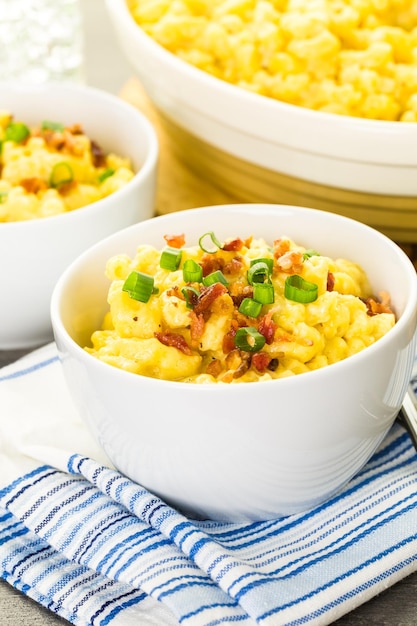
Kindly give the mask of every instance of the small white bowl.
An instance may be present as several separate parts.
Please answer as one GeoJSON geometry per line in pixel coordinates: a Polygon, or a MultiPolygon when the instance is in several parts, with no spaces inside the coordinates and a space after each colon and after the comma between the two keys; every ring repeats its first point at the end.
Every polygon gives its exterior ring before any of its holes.
{"type": "Polygon", "coordinates": [[[53,339],[49,308],[53,287],[66,266],[91,245],[114,232],[153,215],[154,209],[156,172],[158,156],[158,144],[155,131],[144,115],[129,104],[106,92],[94,88],[78,85],[23,85],[17,84],[0,84],[0,100],[2,109],[13,113],[16,119],[30,125],[40,124],[45,118],[67,124],[80,123],[87,135],[96,140],[106,152],[111,151],[122,156],[129,156],[137,173],[127,185],[111,195],[92,204],[61,215],[26,221],[0,223],[0,286],[2,294],[0,312],[0,349],[18,349],[39,345],[53,339]]]}
{"type": "Polygon", "coordinates": [[[394,421],[406,392],[414,357],[417,310],[417,280],[413,264],[398,246],[375,230],[350,219],[326,212],[288,206],[254,204],[211,207],[174,213],[142,222],[107,238],[83,254],[62,275],[52,296],[51,317],[66,379],[78,410],[113,463],[126,475],[192,515],[234,521],[266,519],[302,511],[321,502],[339,490],[369,459],[394,421]],[[135,254],[138,244],[150,244],[160,248],[165,234],[185,232],[187,245],[194,245],[202,233],[213,230],[218,237],[264,237],[267,241],[285,234],[308,248],[318,249],[322,254],[355,260],[366,270],[375,292],[389,291],[398,320],[393,328],[377,342],[355,355],[327,367],[288,378],[260,383],[243,383],[232,385],[198,385],[167,381],[136,375],[103,363],[84,350],[93,330],[100,327],[107,305],[106,299],[109,282],[104,275],[105,262],[116,253],[135,254]]]}

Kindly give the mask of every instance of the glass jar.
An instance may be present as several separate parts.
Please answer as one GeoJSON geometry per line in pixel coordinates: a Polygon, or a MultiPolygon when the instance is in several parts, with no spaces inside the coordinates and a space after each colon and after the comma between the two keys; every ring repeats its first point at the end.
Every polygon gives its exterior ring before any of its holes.
{"type": "Polygon", "coordinates": [[[0,0],[0,81],[19,81],[33,83],[68,81],[84,82],[83,57],[83,27],[80,0],[0,0]]]}

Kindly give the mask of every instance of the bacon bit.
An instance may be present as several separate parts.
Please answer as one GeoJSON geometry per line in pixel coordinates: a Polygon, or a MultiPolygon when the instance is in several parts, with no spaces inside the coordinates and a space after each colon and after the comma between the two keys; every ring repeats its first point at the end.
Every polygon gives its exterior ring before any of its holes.
{"type": "Polygon", "coordinates": [[[226,355],[225,362],[227,369],[235,370],[241,365],[242,361],[242,355],[241,351],[234,346],[234,349],[226,355]]]}
{"type": "Polygon", "coordinates": [[[203,314],[196,315],[195,311],[190,311],[190,315],[191,321],[190,329],[192,345],[197,345],[200,339],[203,334],[205,325],[203,314]]]}
{"type": "Polygon", "coordinates": [[[284,255],[284,254],[290,250],[290,244],[289,240],[285,239],[278,239],[273,242],[273,255],[275,259],[277,259],[284,255]]]}
{"type": "Polygon", "coordinates": [[[332,292],[334,288],[335,282],[334,274],[333,273],[329,271],[327,277],[327,291],[332,292]]]}
{"type": "Polygon", "coordinates": [[[218,359],[214,359],[207,365],[206,369],[206,373],[211,375],[216,378],[219,376],[222,370],[222,364],[220,360],[218,359]]]}
{"type": "Polygon", "coordinates": [[[228,332],[224,335],[222,345],[222,349],[224,354],[228,354],[236,348],[234,339],[238,328],[238,323],[234,320],[232,320],[230,328],[228,332]]]}
{"type": "Polygon", "coordinates": [[[231,296],[235,306],[238,308],[245,297],[252,298],[253,296],[253,288],[251,285],[247,285],[239,281],[230,284],[229,289],[230,296],[231,296]]]}
{"type": "Polygon", "coordinates": [[[386,292],[380,292],[380,301],[372,297],[367,298],[364,301],[367,307],[367,315],[372,316],[383,313],[394,314],[390,306],[390,295],[386,292]]]}
{"type": "Polygon", "coordinates": [[[40,134],[43,138],[47,146],[48,146],[60,152],[64,148],[66,143],[64,133],[60,131],[55,131],[51,129],[45,129],[40,132],[40,134]]]}
{"type": "Polygon", "coordinates": [[[272,359],[267,353],[263,352],[258,352],[252,355],[252,363],[258,372],[263,373],[267,370],[272,359]]]}
{"type": "Polygon", "coordinates": [[[202,266],[202,272],[204,277],[210,274],[215,271],[219,270],[223,270],[225,263],[224,259],[211,254],[204,254],[199,264],[202,266]]]}
{"type": "Polygon", "coordinates": [[[64,196],[68,194],[72,190],[77,187],[78,183],[74,180],[75,181],[70,181],[62,184],[57,187],[57,190],[60,195],[64,196]]]}
{"type": "Polygon", "coordinates": [[[185,236],[184,234],[180,234],[178,235],[164,235],[164,239],[169,246],[175,248],[179,249],[185,245],[185,236]]]}
{"type": "Polygon", "coordinates": [[[106,165],[106,159],[105,154],[102,149],[100,145],[95,141],[91,139],[90,146],[91,144],[91,149],[93,164],[96,168],[99,167],[105,167],[106,165]]]}
{"type": "Polygon", "coordinates": [[[241,363],[238,368],[234,371],[233,376],[234,379],[240,378],[242,376],[247,372],[250,366],[250,355],[244,354],[243,357],[244,357],[241,363]]]}
{"type": "Polygon", "coordinates": [[[178,333],[167,332],[155,332],[154,335],[161,343],[167,346],[174,347],[182,352],[187,355],[192,355],[192,352],[186,341],[184,337],[178,333]]]}
{"type": "Polygon", "coordinates": [[[194,311],[197,315],[206,311],[210,308],[213,302],[220,296],[224,294],[228,291],[226,286],[221,283],[217,282],[203,289],[198,297],[197,302],[194,308],[194,311]]]}
{"type": "Polygon", "coordinates": [[[264,316],[260,319],[258,326],[258,331],[265,337],[267,345],[269,345],[273,342],[277,325],[272,318],[273,312],[271,311],[264,316]]]}
{"type": "Polygon", "coordinates": [[[224,270],[223,270],[225,274],[236,275],[240,274],[241,273],[244,266],[244,263],[241,257],[236,256],[224,265],[224,270]]]}
{"type": "Polygon", "coordinates": [[[295,273],[301,271],[303,263],[303,256],[301,252],[293,251],[288,251],[278,258],[277,259],[276,263],[279,269],[287,273],[295,273]]]}
{"type": "Polygon", "coordinates": [[[227,251],[239,251],[243,248],[244,244],[242,240],[239,238],[237,238],[233,240],[226,243],[222,245],[222,250],[227,251]]]}
{"type": "Polygon", "coordinates": [[[71,134],[76,135],[84,134],[83,128],[81,124],[79,123],[75,123],[70,126],[66,127],[66,130],[71,133],[71,134]]]}
{"type": "Polygon", "coordinates": [[[175,286],[169,288],[166,293],[168,297],[176,297],[180,299],[184,300],[184,297],[178,286],[179,285],[173,285],[175,286]]]}
{"type": "Polygon", "coordinates": [[[48,185],[42,178],[32,177],[21,180],[19,184],[24,188],[26,192],[36,194],[41,191],[48,189],[48,185]]]}

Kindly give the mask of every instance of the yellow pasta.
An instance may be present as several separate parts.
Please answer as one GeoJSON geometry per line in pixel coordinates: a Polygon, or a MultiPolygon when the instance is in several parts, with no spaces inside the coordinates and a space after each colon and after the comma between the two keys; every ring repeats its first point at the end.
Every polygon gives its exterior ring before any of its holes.
{"type": "Polygon", "coordinates": [[[110,153],[106,155],[97,143],[90,139],[78,124],[68,127],[56,123],[44,122],[39,126],[30,128],[24,123],[13,119],[12,113],[0,110],[0,222],[22,221],[58,215],[93,203],[113,193],[128,183],[135,175],[129,158],[110,153]]]}
{"type": "Polygon", "coordinates": [[[93,332],[90,345],[85,348],[90,354],[111,365],[141,375],[196,384],[252,382],[266,381],[296,375],[324,367],[351,356],[376,342],[392,328],[396,321],[387,294],[373,295],[364,269],[350,260],[329,258],[295,243],[289,237],[279,237],[269,244],[262,238],[229,239],[222,243],[213,236],[214,249],[203,241],[197,246],[187,247],[181,236],[175,247],[159,249],[141,244],[133,258],[123,254],[109,258],[105,271],[110,283],[108,294],[109,309],[101,328],[93,332]],[[131,279],[140,280],[140,290],[131,286],[131,279]],[[190,274],[189,262],[196,274],[190,274]]]}
{"type": "Polygon", "coordinates": [[[185,61],[223,80],[262,95],[307,108],[356,117],[394,121],[417,122],[416,98],[417,84],[417,4],[415,0],[288,0],[176,0],[172,2],[161,0],[128,0],[131,13],[140,27],[161,45],[185,61]]]}

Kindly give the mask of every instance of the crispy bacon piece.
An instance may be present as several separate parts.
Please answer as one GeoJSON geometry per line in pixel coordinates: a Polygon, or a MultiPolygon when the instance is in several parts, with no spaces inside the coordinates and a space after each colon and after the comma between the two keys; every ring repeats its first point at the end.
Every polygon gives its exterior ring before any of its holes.
{"type": "Polygon", "coordinates": [[[276,269],[289,273],[295,273],[302,270],[303,256],[301,252],[293,251],[290,250],[290,241],[286,239],[278,239],[273,242],[273,257],[274,255],[276,269]]]}
{"type": "Polygon", "coordinates": [[[253,298],[253,288],[251,285],[247,285],[239,281],[230,284],[229,288],[229,292],[234,304],[237,309],[240,305],[244,298],[253,298]]]}
{"type": "Polygon", "coordinates": [[[252,363],[258,372],[263,373],[267,370],[270,363],[272,359],[271,356],[264,352],[258,352],[252,355],[252,363]]]}
{"type": "Polygon", "coordinates": [[[250,355],[245,354],[244,352],[242,361],[238,368],[234,371],[233,376],[234,379],[240,378],[242,376],[247,372],[250,366],[250,355]]]}
{"type": "Polygon", "coordinates": [[[185,245],[185,236],[184,234],[174,235],[170,235],[168,234],[163,236],[167,244],[171,247],[179,249],[185,245]]]}
{"type": "Polygon", "coordinates": [[[206,373],[211,375],[216,378],[219,376],[222,371],[222,364],[220,360],[218,359],[214,359],[207,365],[206,369],[206,373]]]}
{"type": "Polygon", "coordinates": [[[62,184],[57,187],[57,190],[60,195],[64,196],[66,195],[73,189],[77,186],[78,182],[74,180],[62,184]]]}
{"type": "Polygon", "coordinates": [[[222,246],[222,250],[227,251],[239,251],[243,248],[244,244],[244,242],[239,238],[237,238],[233,240],[226,243],[222,246]]]}
{"type": "Polygon", "coordinates": [[[225,359],[225,362],[227,369],[236,370],[240,365],[242,361],[242,354],[240,350],[234,346],[233,350],[228,353],[225,359]]]}
{"type": "Polygon", "coordinates": [[[275,333],[277,326],[275,322],[273,321],[272,317],[273,313],[270,311],[260,319],[258,326],[258,331],[265,337],[267,345],[269,345],[273,342],[275,333]]]}
{"type": "Polygon", "coordinates": [[[284,255],[284,254],[290,250],[290,244],[289,240],[285,239],[278,239],[273,242],[273,255],[275,259],[277,259],[284,255]]]}
{"type": "Polygon", "coordinates": [[[106,165],[106,157],[104,152],[101,147],[96,141],[92,140],[91,140],[90,144],[91,146],[91,150],[93,163],[95,167],[105,167],[106,165]]]}
{"type": "Polygon", "coordinates": [[[301,252],[295,251],[287,251],[283,255],[276,259],[276,264],[279,270],[283,271],[287,273],[295,273],[301,271],[303,263],[303,256],[301,252]]]}
{"type": "Polygon", "coordinates": [[[224,269],[223,270],[225,274],[236,275],[240,274],[242,271],[244,267],[244,263],[241,257],[237,256],[235,257],[234,257],[228,262],[224,265],[224,269]]]}
{"type": "Polygon", "coordinates": [[[83,128],[82,127],[80,123],[75,123],[70,126],[66,127],[66,129],[69,132],[74,135],[84,134],[83,128]]]}
{"type": "Polygon", "coordinates": [[[210,308],[213,302],[220,296],[228,292],[227,287],[221,283],[217,282],[203,289],[198,297],[197,302],[194,308],[194,311],[197,315],[206,311],[210,308]]]}
{"type": "Polygon", "coordinates": [[[380,300],[375,299],[374,297],[370,297],[364,300],[367,307],[367,315],[372,316],[383,313],[388,313],[392,314],[393,312],[390,306],[390,295],[386,292],[380,292],[380,300]]]}
{"type": "Polygon", "coordinates": [[[22,179],[19,184],[24,188],[26,192],[36,194],[40,191],[48,189],[48,185],[43,179],[35,177],[30,178],[22,179]]]}
{"type": "Polygon", "coordinates": [[[234,339],[238,328],[238,323],[234,320],[232,320],[230,328],[228,332],[224,335],[222,343],[222,349],[224,354],[228,354],[236,348],[234,339]]]}
{"type": "Polygon", "coordinates": [[[210,254],[204,254],[200,262],[202,269],[203,275],[204,277],[210,274],[215,271],[224,269],[225,262],[223,258],[210,254]]]}
{"type": "Polygon", "coordinates": [[[239,378],[249,369],[250,365],[250,355],[247,353],[235,348],[227,355],[225,360],[226,366],[229,370],[233,370],[233,379],[239,378]]]}
{"type": "Polygon", "coordinates": [[[196,345],[203,334],[205,325],[204,317],[201,313],[197,315],[194,311],[190,311],[191,324],[190,325],[191,340],[193,345],[196,345]]]}
{"type": "Polygon", "coordinates": [[[335,283],[335,279],[333,273],[329,271],[327,277],[327,291],[332,292],[334,288],[335,283]]]}
{"type": "Polygon", "coordinates": [[[186,341],[184,337],[178,333],[166,331],[167,332],[155,332],[154,335],[161,343],[167,346],[174,347],[182,352],[187,355],[192,355],[192,352],[186,341]]]}

